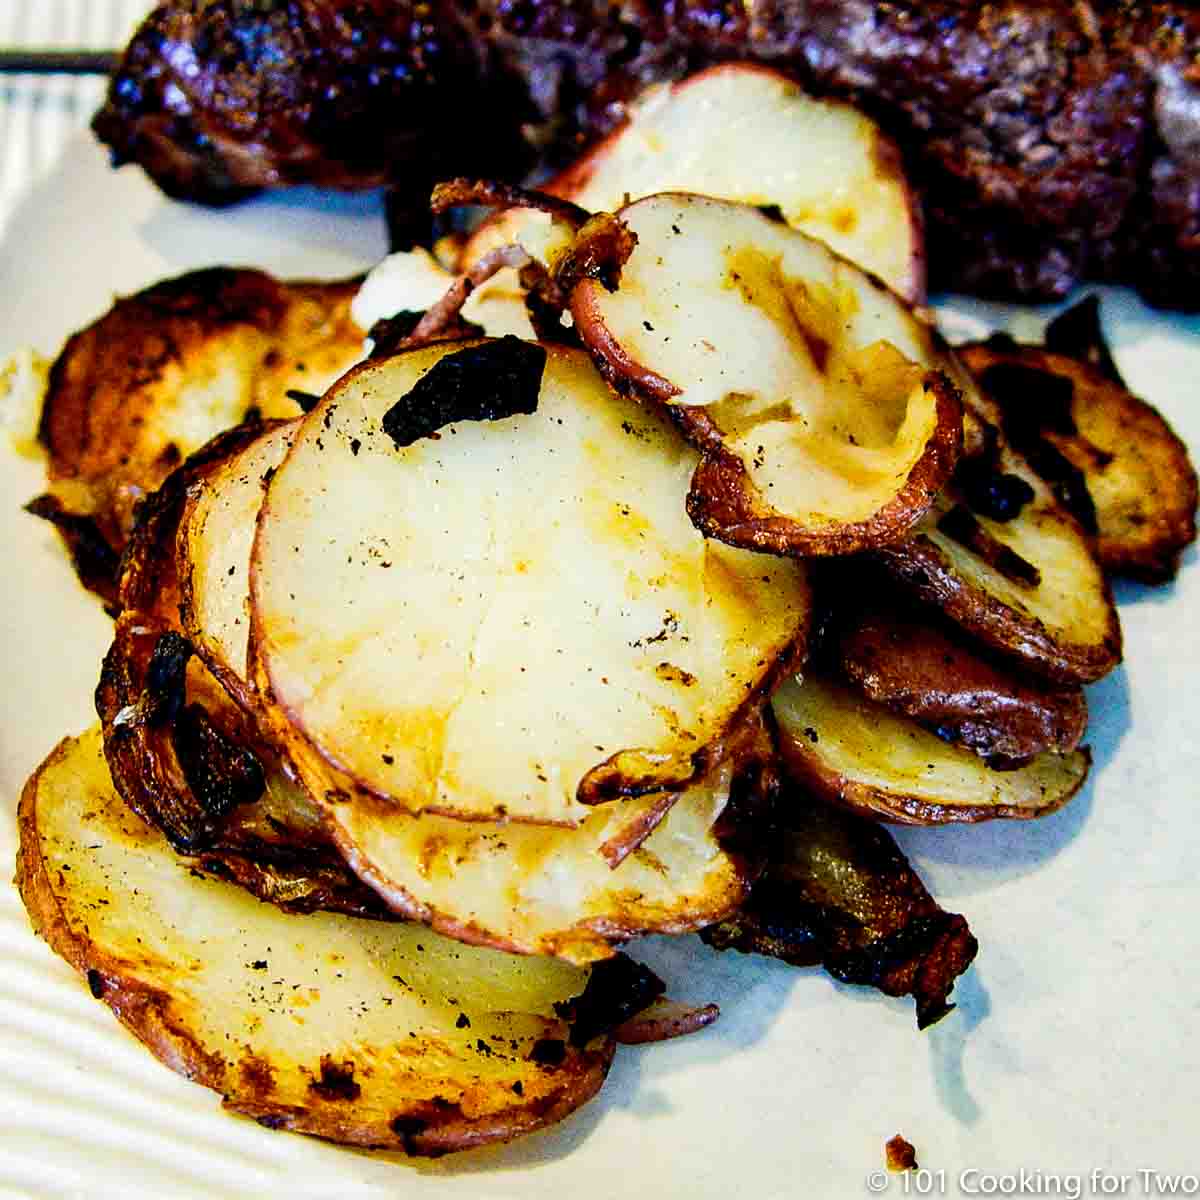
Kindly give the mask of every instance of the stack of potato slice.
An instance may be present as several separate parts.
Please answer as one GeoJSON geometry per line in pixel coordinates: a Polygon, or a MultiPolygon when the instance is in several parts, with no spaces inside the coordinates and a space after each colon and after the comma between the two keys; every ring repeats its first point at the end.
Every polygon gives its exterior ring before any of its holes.
{"type": "MultiPolygon", "coordinates": [[[[1095,487],[1090,530],[987,381],[998,364],[968,355],[981,389],[921,311],[920,222],[875,130],[855,113],[813,102],[767,71],[726,68],[667,94],[543,197],[506,191],[554,220],[507,210],[461,247],[460,275],[415,333],[346,373],[289,419],[247,422],[190,457],[138,508],[114,592],[120,615],[97,693],[100,730],[62,744],[28,785],[22,804],[21,888],[36,925],[155,1053],[266,1124],[426,1154],[512,1137],[560,1118],[599,1089],[617,1041],[649,1040],[701,1028],[716,1012],[662,1006],[663,984],[618,951],[638,934],[702,932],[712,945],[768,953],[916,999],[919,1024],[937,1020],[977,948],[963,918],[938,908],[876,819],[928,824],[1037,816],[1066,804],[1088,775],[1084,687],[1120,661],[1120,629],[1104,570],[1148,557],[1095,549],[1150,521],[1116,518],[1131,486],[1095,487]],[[725,199],[662,187],[718,189],[721,172],[656,154],[661,136],[715,98],[833,144],[841,183],[873,179],[874,208],[817,203],[811,171],[725,199]],[[507,335],[526,304],[543,341],[507,335]],[[462,311],[507,336],[472,335],[462,311]],[[488,304],[462,305],[481,280],[488,304]]],[[[1167,562],[1194,533],[1195,477],[1184,455],[1127,466],[1128,450],[1109,444],[1078,466],[1083,480],[1162,478],[1174,497],[1167,562]]],[[[442,203],[502,193],[456,183],[442,203]]]]}

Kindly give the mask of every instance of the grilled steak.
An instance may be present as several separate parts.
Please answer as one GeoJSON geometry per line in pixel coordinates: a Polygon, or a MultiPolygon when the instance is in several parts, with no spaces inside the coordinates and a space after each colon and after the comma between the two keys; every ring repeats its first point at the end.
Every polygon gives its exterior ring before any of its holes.
{"type": "Polygon", "coordinates": [[[392,183],[418,195],[434,177],[462,172],[518,175],[537,161],[558,162],[621,121],[627,103],[643,86],[724,59],[754,59],[790,72],[813,91],[848,96],[872,113],[902,145],[928,208],[933,283],[983,293],[1038,298],[1061,296],[1082,277],[1133,283],[1154,303],[1195,309],[1200,299],[1200,9],[1190,4],[1097,0],[1011,0],[982,4],[956,0],[676,0],[672,3],[522,0],[173,0],[150,15],[125,55],[94,128],[120,161],[139,161],[170,194],[221,203],[253,189],[307,182],[343,188],[392,183]]]}

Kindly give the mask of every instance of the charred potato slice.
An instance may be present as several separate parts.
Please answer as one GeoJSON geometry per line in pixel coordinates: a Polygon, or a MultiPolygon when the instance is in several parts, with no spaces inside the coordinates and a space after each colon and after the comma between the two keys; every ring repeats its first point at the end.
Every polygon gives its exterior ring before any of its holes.
{"type": "Polygon", "coordinates": [[[1105,376],[1099,368],[1036,347],[982,343],[960,348],[960,356],[987,395],[999,406],[1006,435],[1096,538],[1096,553],[1104,570],[1154,583],[1173,579],[1182,553],[1196,538],[1197,475],[1183,443],[1154,408],[1105,376]]]}
{"type": "Polygon", "coordinates": [[[961,444],[961,409],[933,331],[884,286],[825,247],[748,207],[689,195],[658,195],[620,209],[619,226],[638,243],[615,277],[583,278],[570,294],[575,328],[611,384],[664,406],[702,453],[688,499],[689,513],[706,535],[737,545],[783,555],[844,554],[898,540],[920,519],[950,475],[961,444]]]}
{"type": "Polygon", "coordinates": [[[274,1127],[348,1143],[429,1155],[509,1139],[560,1120],[597,1092],[611,1060],[612,1041],[602,1036],[579,1048],[554,1007],[584,993],[586,973],[554,960],[509,956],[445,940],[418,926],[382,923],[328,914],[289,916],[228,884],[196,877],[177,861],[163,838],[122,805],[108,778],[96,731],[63,742],[29,782],[21,799],[18,886],[36,929],[165,1065],[220,1093],[226,1106],[274,1127]]]}
{"type": "Polygon", "coordinates": [[[964,917],[944,911],[933,899],[888,832],[877,823],[810,799],[792,785],[779,800],[766,866],[738,914],[701,934],[713,947],[768,955],[798,966],[822,965],[834,978],[846,983],[872,986],[891,996],[911,994],[916,1002],[918,1027],[926,1028],[955,1007],[947,1002],[956,978],[968,968],[978,949],[964,917]]]}
{"type": "Polygon", "coordinates": [[[350,318],[349,307],[359,283],[282,283],[261,272],[220,268],[190,273],[118,301],[111,311],[69,340],[52,367],[38,435],[47,452],[51,492],[67,512],[90,519],[115,553],[123,549],[138,499],[158,486],[175,466],[219,432],[239,423],[251,409],[266,417],[295,417],[301,408],[287,393],[294,388],[317,394],[361,356],[363,334],[350,318]]]}
{"type": "Polygon", "coordinates": [[[954,476],[908,539],[875,551],[875,556],[898,582],[995,650],[1019,661],[1022,667],[1057,684],[1074,685],[1096,681],[1118,664],[1123,650],[1119,617],[1103,571],[1094,554],[1092,540],[1023,456],[1006,439],[998,406],[976,388],[960,365],[962,392],[971,430],[972,452],[959,463],[954,476]]]}
{"type": "Polygon", "coordinates": [[[289,782],[286,769],[270,746],[262,742],[255,725],[192,654],[190,645],[174,630],[142,614],[126,612],[118,618],[113,645],[106,655],[96,696],[106,759],[115,789],[134,813],[163,834],[190,868],[238,884],[257,897],[290,912],[328,911],[378,918],[392,916],[382,899],[349,869],[328,830],[321,811],[303,791],[289,782]]]}
{"type": "Polygon", "coordinates": [[[325,827],[320,809],[299,789],[286,784],[285,765],[260,735],[245,674],[249,545],[262,483],[255,470],[288,439],[286,422],[241,427],[220,435],[175,471],[140,507],[124,560],[121,584],[122,605],[96,693],[108,764],[118,793],[141,818],[161,831],[193,869],[236,882],[258,897],[293,912],[325,910],[379,918],[391,915],[381,899],[349,870],[325,827]],[[223,638],[203,636],[203,655],[181,633],[180,611],[212,617],[223,638]],[[223,561],[192,587],[188,544],[199,544],[223,561]],[[212,503],[214,480],[252,506],[243,529],[229,507],[212,503]],[[219,516],[187,539],[188,516],[214,507],[219,516]],[[242,611],[239,667],[229,665],[239,643],[235,614],[242,611]],[[246,471],[229,470],[244,459],[246,471]]]}
{"type": "Polygon", "coordinates": [[[235,427],[217,435],[167,476],[163,483],[139,504],[121,563],[117,584],[118,608],[147,614],[174,626],[179,623],[180,577],[178,554],[178,536],[181,521],[194,491],[203,488],[207,478],[277,425],[256,420],[235,427]]]}
{"type": "Polygon", "coordinates": [[[1028,818],[1048,814],[1065,804],[1081,788],[1090,767],[1090,752],[1085,748],[1066,754],[1043,752],[1030,765],[1003,772],[991,770],[969,751],[948,744],[910,720],[894,714],[846,686],[831,680],[808,675],[784,683],[771,702],[779,728],[781,753],[790,773],[814,794],[866,814],[906,824],[927,825],[1004,818],[1028,818]]]}
{"type": "MultiPolygon", "coordinates": [[[[731,63],[714,66],[670,87],[657,90],[633,107],[628,121],[576,163],[546,184],[544,189],[592,211],[613,211],[624,202],[666,191],[685,191],[770,209],[791,227],[826,243],[840,254],[881,279],[897,294],[917,303],[924,299],[925,269],[920,205],[903,174],[899,151],[868,117],[842,102],[811,97],[784,75],[758,65],[731,63]],[[696,129],[705,130],[698,149],[696,129]]],[[[487,221],[465,246],[462,269],[498,245],[527,239],[542,218],[513,209],[487,221]]]]}
{"type": "Polygon", "coordinates": [[[509,341],[443,344],[363,366],[345,378],[306,419],[285,462],[272,478],[259,519],[252,568],[252,668],[274,724],[315,797],[333,809],[344,803],[479,820],[510,819],[577,827],[600,802],[684,789],[724,756],[724,741],[803,651],[809,596],[802,566],[706,542],[688,521],[681,502],[696,458],[663,417],[608,392],[583,353],[509,341]],[[465,395],[487,399],[494,380],[533,355],[542,376],[522,383],[524,414],[487,421],[454,418],[407,444],[398,424],[465,395]]]}
{"type": "Polygon", "coordinates": [[[1070,751],[1078,745],[1087,725],[1087,703],[1081,687],[1053,687],[989,655],[949,625],[936,624],[936,614],[905,604],[873,580],[856,580],[855,585],[870,588],[871,601],[843,606],[835,617],[827,654],[831,668],[874,701],[913,719],[945,739],[973,750],[993,766],[1020,765],[1045,750],[1070,751]]]}

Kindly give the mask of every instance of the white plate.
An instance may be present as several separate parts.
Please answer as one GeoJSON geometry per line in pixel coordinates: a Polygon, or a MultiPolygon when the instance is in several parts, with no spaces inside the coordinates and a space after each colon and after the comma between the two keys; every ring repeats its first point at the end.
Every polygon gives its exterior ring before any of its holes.
{"type": "MultiPolygon", "coordinates": [[[[712,1031],[665,1046],[622,1050],[602,1097],[561,1127],[518,1144],[427,1163],[349,1152],[222,1114],[217,1098],[158,1067],[30,932],[13,889],[0,891],[0,1194],[253,1195],[550,1198],[864,1196],[883,1163],[883,1142],[899,1130],[915,1145],[929,1177],[884,1180],[891,1195],[934,1194],[1099,1194],[1090,1173],[1108,1173],[1109,1194],[1149,1194],[1142,1171],[1200,1173],[1194,1138],[1198,1112],[1200,780],[1200,572],[1190,551],[1178,585],[1158,591],[1120,588],[1128,664],[1091,691],[1095,780],[1065,811],[1036,823],[900,832],[900,840],[944,906],[967,915],[982,947],[977,963],[955,989],[960,1008],[928,1033],[917,1034],[911,1005],[761,959],[709,953],[691,939],[648,947],[679,999],[720,1002],[724,1014],[712,1031]]],[[[334,276],[365,268],[384,251],[377,199],[272,198],[218,214],[166,202],[134,171],[110,173],[99,150],[82,134],[56,172],[18,207],[0,254],[0,353],[31,344],[48,352],[122,293],[196,266],[236,262],[291,275],[334,276]]],[[[109,624],[75,582],[49,528],[18,510],[39,488],[39,469],[3,450],[0,520],[7,567],[0,634],[6,683],[0,708],[0,856],[12,862],[15,800],[25,777],[61,735],[85,728],[109,624]]],[[[1200,446],[1200,325],[1147,312],[1126,294],[1104,297],[1117,357],[1134,388],[1160,406],[1192,446],[1200,446]]],[[[959,303],[944,309],[955,330],[1005,325],[1036,334],[1045,315],[959,303]]]]}

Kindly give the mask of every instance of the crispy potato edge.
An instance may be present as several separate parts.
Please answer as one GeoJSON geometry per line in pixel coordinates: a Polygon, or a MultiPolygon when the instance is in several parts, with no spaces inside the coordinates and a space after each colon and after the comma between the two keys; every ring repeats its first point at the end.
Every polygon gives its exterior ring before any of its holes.
{"type": "Polygon", "coordinates": [[[474,1120],[454,1110],[416,1113],[411,1127],[395,1117],[388,1122],[357,1122],[326,1113],[308,1113],[289,1107],[258,1103],[222,1093],[224,1073],[175,1019],[169,995],[144,985],[121,961],[98,950],[72,929],[61,908],[40,850],[37,804],[40,783],[48,771],[62,763],[79,743],[79,738],[64,737],[24,785],[16,814],[19,836],[15,882],[35,932],[79,974],[133,1036],[167,1067],[186,1078],[222,1094],[222,1105],[269,1128],[301,1133],[342,1144],[382,1150],[399,1150],[411,1156],[437,1156],[497,1142],[506,1142],[558,1122],[594,1096],[604,1084],[616,1048],[609,1038],[594,1048],[579,1051],[579,1066],[556,1092],[537,1105],[516,1114],[498,1114],[474,1120]]]}

